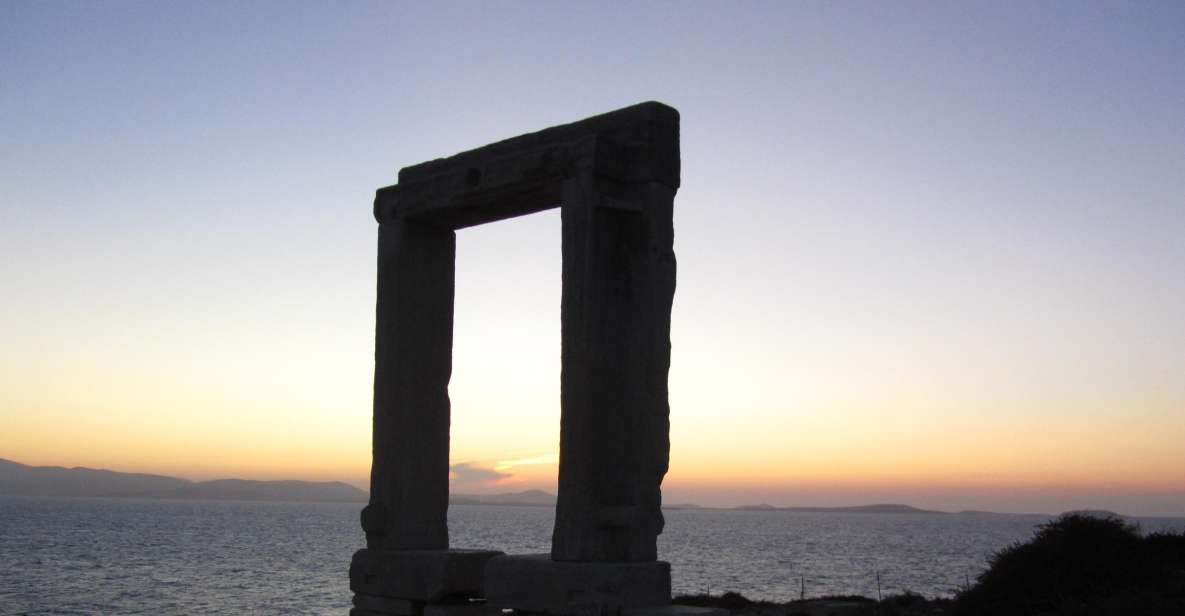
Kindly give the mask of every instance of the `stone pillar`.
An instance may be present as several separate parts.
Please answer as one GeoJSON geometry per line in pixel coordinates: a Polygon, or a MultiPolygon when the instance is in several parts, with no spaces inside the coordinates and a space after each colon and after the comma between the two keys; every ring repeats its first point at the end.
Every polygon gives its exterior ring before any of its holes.
{"type": "Polygon", "coordinates": [[[448,387],[451,374],[455,257],[455,231],[398,219],[381,222],[379,229],[372,460],[370,503],[362,512],[362,524],[370,551],[446,549],[448,545],[447,525],[450,406],[448,387]]]}
{"type": "Polygon", "coordinates": [[[670,609],[670,565],[657,560],[657,536],[663,529],[660,484],[667,470],[669,454],[669,408],[666,383],[670,360],[670,320],[675,281],[672,220],[674,188],[658,182],[613,182],[586,172],[563,181],[561,210],[563,243],[561,417],[559,489],[551,555],[497,556],[485,566],[485,591],[491,606],[544,614],[620,613],[627,616],[719,616],[719,611],[701,614],[670,609]]]}
{"type": "Polygon", "coordinates": [[[615,183],[583,173],[562,183],[562,315],[561,434],[558,500],[551,555],[554,561],[623,562],[656,561],[656,540],[663,528],[660,485],[669,465],[669,411],[667,381],[670,359],[670,319],[675,283],[672,214],[675,189],[657,182],[615,183]]]}
{"type": "Polygon", "coordinates": [[[451,229],[394,217],[379,216],[379,229],[372,460],[370,501],[360,516],[368,547],[355,553],[350,566],[351,588],[355,591],[352,616],[422,616],[429,608],[457,604],[465,607],[466,598],[483,596],[483,570],[487,561],[501,552],[449,549],[447,526],[450,407],[448,392],[451,368],[455,254],[455,232],[451,229]]]}

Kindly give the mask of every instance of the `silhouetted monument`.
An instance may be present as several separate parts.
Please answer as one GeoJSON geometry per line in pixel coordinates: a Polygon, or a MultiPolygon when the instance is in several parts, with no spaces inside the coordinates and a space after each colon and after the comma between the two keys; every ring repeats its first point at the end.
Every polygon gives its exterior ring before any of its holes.
{"type": "Polygon", "coordinates": [[[669,462],[668,372],[670,359],[670,315],[676,279],[671,206],[680,181],[679,118],[674,108],[649,102],[402,169],[396,185],[377,190],[373,213],[379,224],[373,451],[370,502],[361,514],[367,547],[355,554],[350,571],[356,614],[402,614],[474,610],[470,599],[487,598],[489,607],[561,614],[662,607],[670,603],[670,567],[656,558],[656,540],[663,527],[660,486],[669,462]],[[562,351],[559,493],[550,555],[507,556],[497,552],[449,549],[447,528],[451,364],[456,230],[559,206],[562,220],[562,351]]]}

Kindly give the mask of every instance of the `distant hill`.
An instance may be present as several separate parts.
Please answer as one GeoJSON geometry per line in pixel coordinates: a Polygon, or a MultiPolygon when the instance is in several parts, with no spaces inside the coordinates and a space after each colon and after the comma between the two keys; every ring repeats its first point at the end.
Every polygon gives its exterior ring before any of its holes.
{"type": "Polygon", "coordinates": [[[344,482],[312,482],[295,480],[273,481],[260,481],[236,479],[220,479],[203,482],[196,482],[184,487],[170,490],[156,490],[145,493],[141,497],[177,499],[242,500],[331,502],[364,502],[368,500],[368,493],[344,482]]]}
{"type": "Polygon", "coordinates": [[[772,505],[765,503],[749,505],[741,505],[733,508],[737,510],[756,511],[768,511],[777,510],[778,508],[772,505]]]}
{"type": "MultiPolygon", "coordinates": [[[[514,506],[542,506],[555,507],[557,496],[540,490],[531,490],[523,492],[496,494],[451,494],[449,499],[450,505],[491,505],[514,506]]],[[[925,510],[902,504],[878,504],[862,506],[834,507],[777,507],[767,504],[738,506],[732,509],[744,511],[776,511],[822,513],[851,513],[902,514],[940,513],[946,512],[925,510]]],[[[692,509],[707,509],[699,505],[687,503],[662,505],[665,510],[692,509]]]]}
{"type": "Polygon", "coordinates": [[[777,511],[815,513],[863,513],[886,514],[922,514],[947,513],[939,511],[921,509],[902,504],[878,504],[859,506],[827,507],[777,507],[767,504],[737,506],[735,510],[762,511],[777,511]]]}
{"type": "Polygon", "coordinates": [[[53,466],[33,467],[0,458],[0,494],[31,496],[103,496],[118,497],[135,496],[152,491],[181,489],[193,483],[183,479],[157,475],[118,472],[80,467],[68,468],[53,466]]]}
{"type": "MultiPolygon", "coordinates": [[[[450,494],[449,502],[453,505],[486,505],[555,507],[557,500],[556,495],[540,490],[530,490],[521,492],[497,494],[450,494]]],[[[663,504],[662,508],[666,510],[689,509],[706,509],[702,505],[688,503],[680,503],[676,504],[663,504]]]]}
{"type": "Polygon", "coordinates": [[[1047,513],[1027,512],[999,512],[979,510],[962,510],[955,513],[958,515],[971,516],[1022,516],[1045,517],[1049,518],[1056,517],[1047,513]]]}
{"type": "Polygon", "coordinates": [[[58,497],[118,497],[184,499],[290,501],[339,502],[365,502],[368,493],[341,482],[271,481],[258,481],[231,479],[195,482],[179,478],[149,474],[127,473],[81,467],[69,468],[49,466],[33,467],[0,458],[0,495],[58,497]]]}
{"type": "Polygon", "coordinates": [[[1126,517],[1121,514],[1109,510],[1097,509],[1081,509],[1063,512],[1060,517],[1071,516],[1077,516],[1089,518],[1100,518],[1104,519],[1113,518],[1121,518],[1126,517]]]}
{"type": "MultiPolygon", "coordinates": [[[[162,475],[131,473],[81,467],[31,466],[0,458],[0,496],[69,497],[117,497],[195,500],[307,501],[312,502],[366,502],[369,496],[366,492],[344,482],[266,481],[227,479],[198,482],[162,475]]],[[[554,507],[557,499],[555,495],[541,490],[529,490],[520,492],[495,494],[450,494],[449,501],[451,505],[484,505],[554,507]]],[[[817,513],[917,514],[946,512],[926,510],[902,504],[880,504],[839,507],[779,507],[768,504],[754,504],[732,508],[741,511],[775,511],[817,513]]],[[[690,509],[716,509],[689,503],[672,503],[662,506],[667,510],[690,509]]],[[[1008,515],[966,511],[962,515],[1008,515]]],[[[1101,517],[1114,516],[1111,512],[1088,512],[1101,517]]]]}

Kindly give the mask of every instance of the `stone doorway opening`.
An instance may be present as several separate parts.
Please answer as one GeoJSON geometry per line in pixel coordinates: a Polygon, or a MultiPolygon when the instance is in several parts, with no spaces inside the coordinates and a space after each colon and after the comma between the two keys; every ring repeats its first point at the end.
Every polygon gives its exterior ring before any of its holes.
{"type": "Polygon", "coordinates": [[[662,532],[661,485],[669,460],[669,414],[670,318],[675,285],[673,207],[680,180],[678,111],[660,103],[648,102],[401,169],[397,184],[377,190],[373,214],[379,224],[371,499],[360,515],[367,547],[356,553],[349,568],[357,615],[390,614],[409,616],[474,608],[565,615],[635,611],[640,616],[670,607],[670,565],[657,559],[657,535],[662,532]],[[450,547],[446,520],[449,490],[450,410],[449,386],[453,365],[455,265],[457,230],[559,207],[561,222],[561,341],[559,479],[550,553],[514,555],[450,547]]]}
{"type": "MultiPolygon", "coordinates": [[[[558,444],[560,436],[560,365],[561,325],[558,292],[561,286],[561,219],[557,208],[494,223],[461,229],[457,233],[453,371],[449,387],[452,414],[450,444],[450,496],[519,493],[528,490],[541,490],[555,496],[558,489],[558,444]]],[[[530,542],[542,551],[548,550],[552,529],[549,525],[545,534],[530,542]]],[[[507,546],[482,546],[506,550],[507,546]]]]}

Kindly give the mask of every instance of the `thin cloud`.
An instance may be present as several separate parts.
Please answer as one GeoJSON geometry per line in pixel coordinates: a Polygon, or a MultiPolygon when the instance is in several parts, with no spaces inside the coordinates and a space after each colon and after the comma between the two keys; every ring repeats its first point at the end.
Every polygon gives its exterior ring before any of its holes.
{"type": "Polygon", "coordinates": [[[498,461],[493,467],[494,471],[504,471],[519,466],[551,464],[557,464],[559,460],[558,453],[551,453],[532,457],[498,461]]]}
{"type": "Polygon", "coordinates": [[[476,466],[472,463],[468,462],[457,463],[450,466],[450,478],[456,482],[462,484],[481,484],[494,483],[500,480],[508,478],[512,476],[512,474],[493,469],[476,466]]]}

